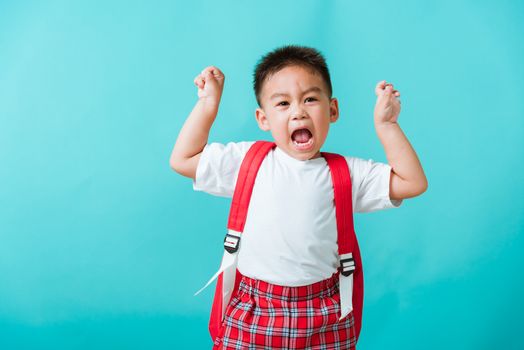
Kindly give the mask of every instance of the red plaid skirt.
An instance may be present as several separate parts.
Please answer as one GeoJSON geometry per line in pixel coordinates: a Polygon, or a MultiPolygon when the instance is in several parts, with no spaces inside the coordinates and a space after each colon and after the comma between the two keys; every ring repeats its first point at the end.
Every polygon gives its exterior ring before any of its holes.
{"type": "Polygon", "coordinates": [[[329,278],[306,286],[291,287],[281,286],[242,276],[237,293],[233,295],[228,306],[219,336],[215,340],[213,349],[335,349],[354,350],[356,345],[353,311],[340,321],[340,301],[338,279],[338,271],[329,278]]]}

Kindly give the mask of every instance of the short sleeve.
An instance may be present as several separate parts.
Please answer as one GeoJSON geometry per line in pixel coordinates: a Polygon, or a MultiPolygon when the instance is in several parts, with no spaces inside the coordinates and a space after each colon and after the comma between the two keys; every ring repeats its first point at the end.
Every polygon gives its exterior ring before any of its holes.
{"type": "Polygon", "coordinates": [[[371,159],[367,160],[353,157],[346,157],[351,172],[352,184],[354,203],[354,212],[371,212],[391,208],[396,208],[400,206],[403,200],[392,200],[389,193],[390,189],[391,167],[388,163],[376,162],[371,159]]]}
{"type": "Polygon", "coordinates": [[[204,147],[197,166],[195,178],[193,181],[193,189],[197,191],[203,191],[212,195],[224,197],[232,197],[233,195],[241,163],[245,155],[254,141],[245,141],[243,142],[230,142],[226,144],[218,143],[209,143],[204,147]]]}

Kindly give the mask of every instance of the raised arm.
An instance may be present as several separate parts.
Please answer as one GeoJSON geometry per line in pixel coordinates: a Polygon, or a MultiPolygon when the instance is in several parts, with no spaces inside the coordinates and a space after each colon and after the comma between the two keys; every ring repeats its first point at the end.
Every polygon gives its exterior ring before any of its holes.
{"type": "Polygon", "coordinates": [[[210,129],[217,115],[225,78],[223,74],[217,67],[209,66],[204,69],[194,80],[195,85],[197,85],[199,98],[190,114],[184,124],[178,136],[170,157],[170,164],[171,168],[181,175],[195,179],[196,171],[201,153],[207,143],[210,129]]]}
{"type": "Polygon", "coordinates": [[[374,113],[375,128],[378,136],[385,150],[386,155],[389,164],[392,168],[392,173],[390,179],[390,199],[401,199],[418,196],[427,190],[428,183],[420,162],[415,151],[404,134],[397,122],[400,111],[400,100],[396,99],[401,95],[398,91],[394,89],[392,84],[381,81],[376,85],[375,92],[377,96],[377,100],[374,113]]]}

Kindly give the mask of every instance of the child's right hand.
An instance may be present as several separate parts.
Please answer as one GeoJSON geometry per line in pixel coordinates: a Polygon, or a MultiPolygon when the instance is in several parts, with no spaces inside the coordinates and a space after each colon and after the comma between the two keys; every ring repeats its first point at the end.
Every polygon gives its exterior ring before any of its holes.
{"type": "Polygon", "coordinates": [[[208,66],[194,79],[194,83],[198,88],[198,97],[201,99],[205,99],[207,103],[207,101],[218,104],[222,94],[225,77],[223,73],[215,66],[208,66]]]}

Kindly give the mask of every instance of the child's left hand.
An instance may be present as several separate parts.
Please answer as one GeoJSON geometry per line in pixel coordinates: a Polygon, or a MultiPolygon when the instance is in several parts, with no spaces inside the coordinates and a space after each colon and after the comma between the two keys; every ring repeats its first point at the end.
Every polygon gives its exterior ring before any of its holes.
{"type": "Polygon", "coordinates": [[[400,96],[400,92],[394,89],[392,84],[388,83],[384,80],[377,83],[375,90],[377,97],[374,113],[375,124],[379,125],[392,124],[397,123],[398,116],[400,112],[400,100],[397,98],[400,96]]]}

